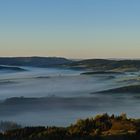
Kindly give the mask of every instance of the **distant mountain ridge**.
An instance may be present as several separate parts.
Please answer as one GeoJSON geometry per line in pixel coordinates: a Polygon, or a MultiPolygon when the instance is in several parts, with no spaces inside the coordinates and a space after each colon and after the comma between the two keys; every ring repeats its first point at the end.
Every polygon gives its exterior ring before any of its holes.
{"type": "Polygon", "coordinates": [[[69,60],[65,58],[55,57],[0,57],[0,65],[5,65],[20,66],[31,66],[40,67],[55,66],[66,64],[68,64],[72,62],[72,60],[69,60]]]}
{"type": "Polygon", "coordinates": [[[140,60],[121,60],[113,59],[115,60],[105,59],[94,59],[76,60],[68,59],[60,57],[38,57],[34,56],[36,57],[0,57],[0,65],[20,66],[25,66],[42,67],[57,67],[64,68],[77,69],[81,69],[93,71],[115,71],[119,72],[126,71],[136,71],[140,70],[140,60]]]}
{"type": "Polygon", "coordinates": [[[92,70],[95,71],[114,71],[118,72],[127,71],[139,71],[140,69],[140,60],[117,60],[101,59],[85,59],[87,60],[83,60],[72,63],[69,65],[73,68],[80,68],[92,71],[92,70]]]}

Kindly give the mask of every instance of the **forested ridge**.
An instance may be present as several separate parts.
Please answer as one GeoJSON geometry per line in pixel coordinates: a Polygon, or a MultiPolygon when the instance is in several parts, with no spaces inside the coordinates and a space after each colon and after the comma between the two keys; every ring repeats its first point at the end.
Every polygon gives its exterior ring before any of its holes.
{"type": "Polygon", "coordinates": [[[116,116],[112,115],[110,117],[107,113],[102,115],[97,115],[96,117],[92,118],[88,118],[83,120],[81,119],[76,122],[76,123],[71,125],[67,127],[40,127],[42,126],[36,127],[28,127],[11,130],[3,132],[0,133],[0,140],[139,140],[140,136],[140,120],[138,119],[131,119],[127,118],[126,114],[121,114],[120,116],[116,116]]]}

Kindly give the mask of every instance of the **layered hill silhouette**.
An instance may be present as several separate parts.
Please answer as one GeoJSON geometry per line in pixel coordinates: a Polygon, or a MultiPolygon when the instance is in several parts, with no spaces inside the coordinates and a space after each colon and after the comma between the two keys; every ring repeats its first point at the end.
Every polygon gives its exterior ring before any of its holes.
{"type": "Polygon", "coordinates": [[[5,65],[20,66],[28,66],[41,67],[60,66],[58,65],[68,64],[72,62],[73,61],[64,58],[54,57],[1,57],[0,60],[0,65],[5,65]]]}
{"type": "Polygon", "coordinates": [[[97,92],[95,93],[140,93],[140,85],[127,85],[129,86],[125,86],[117,88],[110,89],[97,92]]]}
{"type": "Polygon", "coordinates": [[[0,71],[14,71],[18,72],[23,71],[27,71],[25,69],[15,66],[2,66],[1,64],[0,69],[0,71]]]}
{"type": "Polygon", "coordinates": [[[140,60],[118,60],[100,59],[94,59],[78,60],[74,60],[58,57],[0,57],[0,65],[4,65],[21,66],[26,66],[43,67],[59,67],[77,69],[82,69],[98,71],[112,70],[113,71],[135,71],[140,70],[140,60]]]}

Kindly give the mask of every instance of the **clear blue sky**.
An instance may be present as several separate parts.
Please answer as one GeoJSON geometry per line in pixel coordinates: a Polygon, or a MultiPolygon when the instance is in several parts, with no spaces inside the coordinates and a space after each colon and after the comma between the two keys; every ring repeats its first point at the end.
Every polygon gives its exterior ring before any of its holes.
{"type": "Polygon", "coordinates": [[[136,58],[140,57],[140,0],[0,0],[0,56],[31,56],[35,55],[46,56],[62,56],[70,58],[132,58],[136,58]]]}

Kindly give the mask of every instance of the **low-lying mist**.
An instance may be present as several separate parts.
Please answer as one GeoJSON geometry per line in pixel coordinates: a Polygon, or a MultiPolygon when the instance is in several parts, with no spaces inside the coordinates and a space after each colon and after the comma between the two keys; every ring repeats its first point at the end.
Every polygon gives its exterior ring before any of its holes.
{"type": "Polygon", "coordinates": [[[101,113],[119,114],[122,112],[127,112],[128,116],[135,117],[139,117],[139,113],[140,111],[139,107],[140,103],[140,95],[137,93],[101,93],[105,90],[112,89],[130,85],[130,80],[133,81],[131,84],[139,84],[138,77],[139,73],[126,73],[122,74],[116,73],[84,74],[80,74],[84,72],[84,71],[75,70],[59,69],[35,68],[31,67],[22,67],[27,71],[15,72],[2,72],[0,75],[0,94],[1,98],[0,103],[0,120],[9,121],[13,121],[23,125],[45,125],[66,126],[75,121],[79,118],[84,118],[92,116],[101,113]]]}

